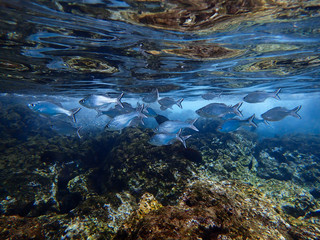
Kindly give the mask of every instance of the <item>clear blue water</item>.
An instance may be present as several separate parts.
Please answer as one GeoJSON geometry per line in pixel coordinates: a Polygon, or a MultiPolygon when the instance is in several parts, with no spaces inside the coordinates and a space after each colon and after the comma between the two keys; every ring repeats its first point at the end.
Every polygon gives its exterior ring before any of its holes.
{"type": "MultiPolygon", "coordinates": [[[[224,27],[205,29],[192,31],[148,25],[131,19],[126,13],[160,12],[164,5],[158,2],[114,1],[29,1],[5,0],[0,2],[0,101],[3,112],[1,130],[4,140],[1,148],[3,152],[8,146],[15,147],[15,142],[7,141],[9,137],[29,142],[28,130],[24,135],[25,128],[40,131],[58,123],[64,122],[68,125],[50,133],[48,138],[56,136],[71,136],[77,140],[76,129],[81,127],[81,134],[85,140],[90,139],[91,133],[104,133],[106,124],[112,119],[106,116],[97,117],[97,111],[80,105],[79,101],[88,95],[110,93],[113,97],[123,92],[122,102],[128,102],[134,107],[143,103],[142,98],[155,89],[159,90],[160,98],[171,97],[175,99],[184,98],[181,110],[176,104],[170,109],[162,111],[158,102],[149,104],[157,113],[171,120],[185,120],[199,118],[196,124],[202,134],[201,125],[205,121],[218,120],[221,125],[226,119],[203,119],[195,111],[210,103],[224,103],[231,106],[243,101],[241,109],[244,120],[254,114],[260,120],[263,113],[272,108],[280,106],[289,109],[301,105],[300,119],[289,116],[280,121],[272,122],[268,125],[259,124],[257,130],[244,127],[241,131],[257,133],[258,139],[304,134],[316,136],[320,135],[320,16],[318,8],[301,5],[296,8],[275,11],[274,16],[264,15],[249,16],[222,21],[224,27]],[[26,105],[37,101],[45,101],[61,104],[66,110],[81,107],[76,124],[64,116],[44,117],[31,111],[26,105]],[[243,102],[244,96],[255,91],[273,92],[281,87],[280,100],[269,98],[260,103],[251,103],[243,102]],[[208,53],[211,45],[229,49],[237,53],[231,56],[226,54],[208,53]],[[168,49],[175,50],[188,49],[189,45],[200,49],[188,55],[171,53],[168,49]],[[208,100],[203,99],[202,95],[209,92],[221,93],[221,96],[208,100]],[[12,114],[16,111],[21,116],[29,115],[36,120],[24,122],[23,117],[15,118],[12,114]]],[[[154,129],[159,124],[150,117],[141,128],[154,129]]],[[[222,133],[230,136],[239,132],[222,133]]]]}

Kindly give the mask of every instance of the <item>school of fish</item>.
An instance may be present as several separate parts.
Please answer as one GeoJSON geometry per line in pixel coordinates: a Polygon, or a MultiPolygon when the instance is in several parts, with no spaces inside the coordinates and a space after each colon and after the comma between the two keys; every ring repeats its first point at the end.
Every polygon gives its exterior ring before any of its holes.
{"type": "MultiPolygon", "coordinates": [[[[125,93],[121,93],[115,97],[107,95],[93,94],[85,97],[79,101],[79,104],[88,109],[93,109],[97,111],[97,116],[106,115],[111,119],[105,124],[105,130],[110,131],[117,131],[121,132],[124,128],[145,125],[146,120],[152,118],[156,120],[158,126],[153,129],[154,134],[148,142],[155,146],[160,146],[173,144],[174,142],[179,141],[186,147],[186,140],[192,135],[182,135],[183,129],[188,128],[194,131],[199,131],[195,125],[196,119],[185,121],[170,120],[157,112],[146,104],[150,104],[159,103],[161,112],[171,108],[175,105],[182,109],[183,98],[179,99],[174,99],[170,97],[160,98],[158,89],[154,89],[150,93],[146,93],[142,100],[144,104],[137,103],[137,107],[133,107],[131,104],[121,101],[125,93]],[[106,106],[109,109],[105,110],[106,106]]],[[[214,102],[202,107],[195,111],[199,117],[208,118],[219,118],[224,121],[216,130],[225,133],[229,133],[237,130],[245,126],[250,126],[256,129],[260,123],[268,124],[273,121],[279,121],[288,116],[292,116],[301,119],[301,116],[297,113],[301,109],[301,105],[292,109],[288,109],[280,106],[270,109],[261,115],[261,119],[255,118],[255,114],[246,119],[241,119],[243,116],[240,108],[243,103],[242,101],[232,106],[227,105],[223,103],[214,102]]],[[[77,108],[69,110],[62,107],[62,105],[44,101],[38,101],[27,104],[29,108],[43,116],[49,117],[63,115],[68,116],[72,122],[76,122],[76,115],[82,108],[77,108]]],[[[247,94],[242,100],[251,104],[264,102],[268,98],[280,99],[279,95],[281,87],[274,92],[257,91],[247,94]]],[[[61,121],[60,124],[51,127],[67,133],[74,130],[80,139],[81,137],[80,133],[81,127],[75,128],[69,123],[61,121]]],[[[201,96],[206,100],[210,100],[220,97],[222,93],[209,92],[201,96]]]]}

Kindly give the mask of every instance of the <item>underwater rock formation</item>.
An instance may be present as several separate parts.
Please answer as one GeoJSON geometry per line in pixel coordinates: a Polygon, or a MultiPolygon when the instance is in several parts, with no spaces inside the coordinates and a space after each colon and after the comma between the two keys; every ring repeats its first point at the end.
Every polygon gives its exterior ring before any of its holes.
{"type": "MultiPolygon", "coordinates": [[[[281,216],[281,210],[271,201],[267,199],[256,189],[248,185],[234,182],[223,181],[210,183],[198,182],[193,183],[181,196],[178,204],[173,206],[166,206],[150,209],[141,218],[140,209],[133,214],[125,225],[119,230],[114,239],[298,239],[316,239],[319,233],[319,230],[308,231],[307,229],[293,226],[281,216]]],[[[144,199],[142,199],[139,206],[143,206],[144,199]]]]}

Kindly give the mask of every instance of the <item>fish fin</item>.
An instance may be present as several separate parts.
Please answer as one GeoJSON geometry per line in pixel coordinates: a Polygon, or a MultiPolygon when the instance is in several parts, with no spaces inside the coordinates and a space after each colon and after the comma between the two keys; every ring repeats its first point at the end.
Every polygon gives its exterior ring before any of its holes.
{"type": "Polygon", "coordinates": [[[278,100],[281,100],[278,94],[280,93],[281,89],[280,87],[279,89],[274,92],[274,96],[273,97],[278,100]]]}
{"type": "Polygon", "coordinates": [[[103,115],[102,111],[98,109],[96,109],[97,113],[96,118],[97,118],[103,115]]]}
{"type": "Polygon", "coordinates": [[[222,90],[218,95],[219,99],[220,98],[222,94],[222,90]]]}
{"type": "Polygon", "coordinates": [[[294,117],[301,119],[302,118],[298,113],[298,112],[301,108],[303,106],[300,105],[291,110],[290,115],[292,115],[294,117]]]}
{"type": "Polygon", "coordinates": [[[76,114],[82,109],[80,108],[74,108],[76,109],[71,109],[71,113],[72,111],[71,115],[73,122],[76,123],[75,113],[76,114]]]}
{"type": "Polygon", "coordinates": [[[197,118],[194,119],[190,121],[186,121],[191,125],[188,127],[198,132],[200,130],[196,129],[198,128],[194,126],[194,123],[199,119],[197,118]]]}
{"type": "Polygon", "coordinates": [[[116,101],[118,101],[116,103],[122,107],[123,108],[124,108],[123,103],[122,105],[121,98],[123,97],[124,93],[123,92],[118,96],[116,101]]]}
{"type": "Polygon", "coordinates": [[[233,106],[232,107],[235,114],[241,117],[243,117],[242,113],[239,108],[240,108],[243,103],[244,102],[240,102],[235,105],[233,106]]]}
{"type": "Polygon", "coordinates": [[[81,131],[82,127],[81,125],[77,130],[76,132],[78,137],[79,137],[80,140],[82,137],[80,134],[80,129],[81,131]]]}
{"type": "Polygon", "coordinates": [[[182,109],[183,108],[181,103],[183,103],[181,102],[185,99],[183,98],[179,99],[176,103],[178,106],[178,107],[182,109]]]}
{"type": "Polygon", "coordinates": [[[254,122],[255,114],[252,115],[252,116],[247,119],[248,123],[252,126],[256,128],[258,127],[256,123],[254,122]]]}

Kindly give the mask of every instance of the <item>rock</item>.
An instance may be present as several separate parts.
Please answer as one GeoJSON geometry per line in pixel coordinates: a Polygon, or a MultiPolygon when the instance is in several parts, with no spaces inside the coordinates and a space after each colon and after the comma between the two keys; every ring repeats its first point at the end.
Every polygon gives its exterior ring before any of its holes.
{"type": "Polygon", "coordinates": [[[158,208],[145,213],[141,219],[137,221],[137,212],[132,215],[127,222],[118,232],[114,239],[294,239],[303,232],[303,237],[299,239],[315,239],[320,230],[315,230],[311,232],[296,228],[284,219],[281,212],[272,201],[265,198],[257,189],[245,184],[233,182],[224,181],[222,182],[194,182],[181,196],[178,205],[171,205],[158,208]]]}

